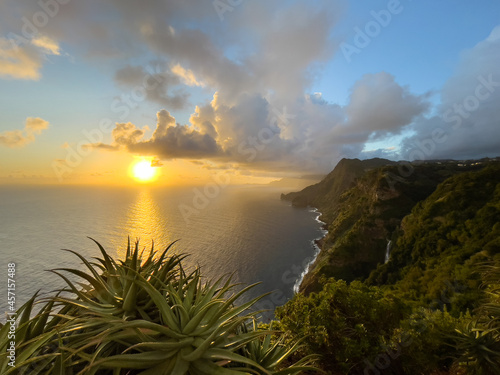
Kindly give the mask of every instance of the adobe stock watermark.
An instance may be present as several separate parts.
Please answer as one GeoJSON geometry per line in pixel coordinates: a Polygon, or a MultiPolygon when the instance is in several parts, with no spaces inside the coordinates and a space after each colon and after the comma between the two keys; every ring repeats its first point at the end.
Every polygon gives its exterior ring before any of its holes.
{"type": "MultiPolygon", "coordinates": [[[[441,118],[444,123],[452,124],[451,131],[457,131],[462,127],[464,120],[468,119],[471,115],[481,107],[481,103],[489,99],[500,85],[500,81],[496,81],[492,73],[486,77],[481,75],[476,78],[478,83],[473,91],[461,101],[455,103],[442,114],[441,118]]],[[[398,166],[398,175],[390,172],[386,174],[386,180],[391,190],[394,190],[397,182],[405,182],[414,172],[414,166],[432,158],[439,146],[447,142],[451,134],[446,129],[439,127],[435,127],[431,132],[429,136],[415,142],[415,147],[409,151],[407,159],[410,161],[401,162],[398,166]]]]}
{"type": "Polygon", "coordinates": [[[147,74],[145,74],[141,83],[132,88],[129,92],[121,94],[119,98],[115,98],[110,105],[110,111],[117,115],[117,121],[114,121],[109,118],[102,118],[99,122],[97,127],[90,130],[82,129],[82,140],[74,146],[68,145],[65,158],[52,161],[52,168],[59,182],[62,182],[67,174],[69,174],[82,163],[83,159],[93,151],[92,147],[88,147],[89,144],[99,144],[104,140],[104,136],[111,133],[115,126],[115,122],[124,122],[126,118],[130,115],[131,110],[135,108],[142,102],[146,100],[148,91],[155,90],[166,78],[167,72],[158,66],[146,68],[147,74]]]}
{"type": "Polygon", "coordinates": [[[24,44],[30,44],[32,39],[40,34],[40,29],[46,27],[50,20],[50,19],[55,17],[59,14],[61,6],[67,5],[72,0],[40,0],[36,2],[40,8],[40,10],[35,12],[31,17],[22,16],[21,20],[22,22],[21,35],[11,32],[6,35],[14,49],[24,44]]]}
{"type": "MultiPolygon", "coordinates": [[[[239,154],[245,157],[245,162],[251,162],[273,141],[275,136],[280,132],[279,124],[288,125],[291,119],[293,119],[297,116],[288,114],[286,105],[281,112],[273,106],[272,111],[273,115],[268,125],[262,128],[258,131],[256,136],[248,136],[247,139],[240,142],[237,149],[239,154]]],[[[186,224],[192,224],[190,219],[193,215],[197,215],[209,205],[211,201],[217,198],[223,189],[229,186],[231,179],[229,175],[222,176],[222,173],[219,173],[212,178],[213,181],[208,183],[202,188],[193,188],[193,197],[190,205],[182,203],[177,206],[186,224]]]]}
{"type": "Polygon", "coordinates": [[[369,46],[373,40],[379,36],[383,29],[387,28],[395,16],[400,14],[404,11],[404,7],[399,0],[389,0],[386,6],[386,8],[378,11],[372,10],[370,13],[372,19],[367,22],[363,27],[356,26],[353,30],[355,34],[351,43],[344,42],[340,44],[340,48],[347,62],[350,63],[354,54],[360,54],[362,50],[369,46]]]}
{"type": "Polygon", "coordinates": [[[213,0],[212,4],[221,22],[224,21],[225,16],[223,15],[228,12],[233,12],[235,8],[236,7],[242,4],[244,0],[213,0]]]}

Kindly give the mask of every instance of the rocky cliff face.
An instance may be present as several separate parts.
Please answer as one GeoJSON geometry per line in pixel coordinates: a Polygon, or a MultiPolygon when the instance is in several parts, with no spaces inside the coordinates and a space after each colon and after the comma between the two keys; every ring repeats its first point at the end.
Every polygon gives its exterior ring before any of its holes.
{"type": "Polygon", "coordinates": [[[383,159],[359,160],[343,159],[330,174],[317,184],[310,186],[299,192],[282,195],[282,199],[291,201],[294,206],[316,206],[322,214],[321,219],[328,225],[328,233],[321,243],[321,251],[302,283],[300,290],[306,294],[321,289],[322,277],[332,277],[349,281],[357,279],[365,280],[378,264],[384,264],[388,240],[393,240],[402,219],[409,214],[415,205],[427,197],[436,189],[437,185],[455,174],[472,169],[478,169],[483,166],[459,167],[456,162],[430,162],[418,165],[400,164],[383,159]]]}

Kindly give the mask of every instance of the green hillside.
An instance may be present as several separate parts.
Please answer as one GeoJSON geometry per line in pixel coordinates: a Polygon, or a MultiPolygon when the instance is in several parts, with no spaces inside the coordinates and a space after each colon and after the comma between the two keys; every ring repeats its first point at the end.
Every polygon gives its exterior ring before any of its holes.
{"type": "MultiPolygon", "coordinates": [[[[489,160],[464,162],[438,161],[419,164],[403,178],[400,165],[389,164],[373,168],[357,168],[355,173],[347,172],[349,160],[329,175],[330,182],[323,181],[304,191],[283,196],[293,202],[307,203],[318,207],[327,223],[329,232],[323,242],[320,255],[302,284],[300,293],[275,312],[282,329],[295,339],[303,338],[305,346],[297,355],[320,354],[319,366],[328,374],[477,375],[500,374],[500,162],[489,160]],[[387,263],[386,252],[389,240],[391,245],[387,263]],[[347,177],[348,181],[331,181],[347,177]]],[[[353,165],[362,166],[364,162],[354,161],[353,165]]]]}
{"type": "Polygon", "coordinates": [[[458,309],[473,308],[477,297],[477,289],[480,283],[479,276],[475,271],[478,265],[491,259],[500,252],[500,165],[491,165],[479,171],[460,174],[447,179],[426,199],[415,206],[410,214],[403,219],[397,232],[393,235],[395,245],[388,263],[380,266],[371,274],[367,281],[372,284],[381,285],[394,284],[408,298],[421,300],[424,304],[440,297],[440,286],[447,280],[451,280],[466,292],[456,292],[453,300],[458,309]]]}
{"type": "Polygon", "coordinates": [[[365,280],[378,265],[384,262],[388,241],[394,240],[403,218],[410,213],[415,205],[428,197],[440,183],[452,176],[469,171],[478,171],[488,164],[485,160],[482,164],[470,163],[465,167],[456,162],[431,162],[413,166],[409,171],[407,166],[381,159],[361,161],[344,159],[338,165],[324,180],[297,193],[282,195],[282,199],[289,200],[296,206],[310,205],[318,208],[322,214],[321,219],[327,223],[328,233],[321,243],[321,252],[312,268],[302,283],[301,290],[307,293],[320,290],[319,280],[322,276],[351,281],[355,279],[365,280]]]}

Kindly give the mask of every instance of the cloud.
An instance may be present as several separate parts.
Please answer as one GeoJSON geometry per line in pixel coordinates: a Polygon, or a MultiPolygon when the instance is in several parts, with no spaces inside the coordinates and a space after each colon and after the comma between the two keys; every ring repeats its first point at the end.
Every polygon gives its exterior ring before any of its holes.
{"type": "Polygon", "coordinates": [[[60,47],[57,42],[46,36],[37,36],[36,38],[32,39],[31,43],[35,46],[40,48],[45,51],[49,54],[56,55],[60,55],[60,47]]]}
{"type": "Polygon", "coordinates": [[[213,137],[198,130],[191,126],[176,124],[175,120],[167,110],[162,110],[157,113],[157,126],[150,140],[142,140],[146,129],[138,129],[133,123],[117,123],[112,132],[113,142],[111,145],[101,143],[88,145],[95,148],[109,150],[118,150],[123,149],[135,154],[148,155],[152,155],[158,158],[156,165],[160,163],[159,159],[196,158],[213,157],[221,153],[221,149],[213,137]]]}
{"type": "MultiPolygon", "coordinates": [[[[227,23],[220,23],[212,6],[207,7],[204,19],[200,9],[206,7],[190,2],[185,3],[183,11],[178,8],[171,10],[182,13],[192,11],[193,15],[187,17],[196,19],[199,25],[210,25],[196,29],[189,27],[172,27],[173,21],[169,22],[160,17],[149,16],[147,24],[141,27],[141,38],[152,50],[168,59],[173,67],[180,66],[184,70],[192,72],[196,82],[203,82],[206,86],[218,91],[222,100],[230,105],[234,104],[237,97],[242,92],[259,94],[263,96],[270,92],[291,100],[303,95],[303,90],[312,83],[315,69],[333,55],[336,44],[330,36],[342,7],[339,1],[318,1],[306,4],[281,2],[274,4],[267,2],[246,2],[239,5],[239,12],[233,12],[227,23]]],[[[169,14],[168,19],[173,18],[173,14],[169,14]]],[[[194,84],[193,80],[189,79],[190,84],[194,84]]],[[[130,13],[130,5],[126,9],[130,13]]]]}
{"type": "Polygon", "coordinates": [[[99,143],[88,144],[84,145],[84,148],[99,149],[99,150],[108,151],[117,151],[120,149],[119,146],[115,145],[112,145],[104,143],[99,142],[99,143]]]}
{"type": "Polygon", "coordinates": [[[470,49],[463,52],[459,63],[453,75],[445,84],[441,92],[441,103],[433,117],[419,119],[412,127],[413,135],[404,139],[401,146],[400,158],[415,159],[437,159],[442,158],[465,159],[500,155],[500,137],[496,136],[500,127],[500,68],[500,26],[497,26],[486,39],[470,49]]]}
{"type": "Polygon", "coordinates": [[[113,129],[112,134],[115,144],[121,146],[129,146],[134,144],[141,140],[146,132],[145,131],[149,129],[146,127],[142,129],[139,129],[133,124],[129,122],[127,123],[117,123],[115,128],[113,129]]]}
{"type": "Polygon", "coordinates": [[[30,46],[16,47],[12,46],[8,39],[0,38],[0,77],[7,78],[33,80],[38,80],[40,77],[40,71],[42,64],[42,57],[36,50],[30,46]]]}
{"type": "Polygon", "coordinates": [[[251,90],[255,84],[252,80],[251,74],[246,67],[233,61],[224,55],[224,51],[215,44],[207,34],[199,30],[187,29],[181,30],[171,33],[169,27],[163,23],[159,23],[153,26],[154,32],[150,35],[145,36],[145,40],[153,49],[168,57],[172,63],[181,65],[186,69],[190,69],[196,77],[199,77],[211,87],[216,90],[222,91],[227,98],[233,98],[244,90],[251,90]]]}
{"type": "Polygon", "coordinates": [[[33,141],[33,137],[25,136],[22,130],[14,130],[12,131],[6,131],[0,134],[0,143],[10,148],[21,147],[30,142],[33,141]]]}
{"type": "Polygon", "coordinates": [[[34,118],[31,117],[27,118],[25,127],[27,133],[35,134],[39,134],[44,130],[48,128],[49,124],[48,122],[40,118],[34,118]]]}
{"type": "Polygon", "coordinates": [[[22,147],[29,143],[33,142],[35,139],[35,135],[41,134],[41,132],[49,127],[49,122],[46,121],[40,118],[36,118],[28,117],[25,123],[25,130],[20,130],[6,131],[0,134],[0,144],[12,148],[17,148],[22,147]]]}
{"type": "Polygon", "coordinates": [[[181,66],[182,65],[176,64],[171,69],[172,73],[173,73],[181,78],[184,83],[189,86],[198,86],[202,87],[206,85],[204,83],[197,80],[192,70],[186,69],[181,66]]]}
{"type": "Polygon", "coordinates": [[[127,123],[116,123],[115,127],[112,131],[113,143],[109,144],[101,143],[87,144],[86,147],[91,148],[99,149],[107,151],[117,151],[124,148],[126,149],[140,141],[143,137],[145,133],[149,128],[147,126],[141,129],[137,127],[133,124],[129,122],[127,123]]]}
{"type": "Polygon", "coordinates": [[[115,75],[115,81],[121,86],[129,88],[134,91],[134,94],[144,96],[144,99],[157,103],[165,107],[175,109],[181,109],[186,105],[189,95],[180,89],[172,90],[181,83],[180,77],[167,70],[161,69],[160,65],[156,63],[151,71],[147,71],[141,66],[132,66],[128,65],[118,70],[115,75]]]}
{"type": "Polygon", "coordinates": [[[249,2],[245,14],[246,21],[238,20],[256,35],[257,52],[252,54],[245,60],[246,66],[260,91],[272,90],[276,95],[285,100],[295,99],[303,95],[304,91],[310,87],[314,77],[314,71],[323,63],[333,56],[337,43],[330,35],[337,23],[340,15],[343,11],[343,4],[338,1],[319,1],[306,3],[296,2],[286,6],[279,4],[272,6],[268,3],[249,2]],[[254,31],[257,24],[258,30],[254,31]]]}
{"type": "Polygon", "coordinates": [[[43,65],[43,61],[50,55],[60,55],[60,50],[57,42],[45,36],[39,36],[30,40],[29,43],[18,45],[12,40],[0,37],[0,77],[13,79],[38,80],[41,76],[40,71],[43,65]]]}
{"type": "Polygon", "coordinates": [[[128,146],[129,152],[138,153],[144,155],[153,155],[161,159],[192,158],[198,158],[213,157],[221,153],[221,150],[215,139],[209,135],[186,125],[176,124],[174,119],[167,110],[162,110],[157,113],[157,126],[151,139],[147,141],[137,142],[128,146]]]}
{"type": "Polygon", "coordinates": [[[411,94],[408,87],[402,87],[395,81],[395,77],[388,73],[384,72],[374,74],[368,74],[362,77],[354,86],[351,91],[350,102],[346,109],[346,113],[348,117],[348,125],[347,129],[349,133],[355,133],[359,132],[370,133],[374,136],[378,134],[385,135],[389,133],[399,132],[403,127],[411,123],[414,118],[422,114],[429,108],[429,104],[425,95],[418,96],[411,94]]]}
{"type": "Polygon", "coordinates": [[[325,172],[332,168],[341,157],[356,157],[362,154],[366,141],[398,133],[429,108],[425,95],[413,95],[408,88],[396,83],[393,76],[383,72],[364,77],[353,86],[350,102],[345,106],[327,102],[320,93],[314,93],[293,101],[291,106],[278,107],[274,101],[257,94],[244,93],[233,99],[232,104],[226,103],[217,91],[210,102],[197,106],[187,125],[179,125],[168,110],[158,111],[156,128],[150,139],[144,139],[144,132],[139,130],[132,124],[118,124],[113,131],[113,141],[111,145],[94,145],[104,149],[123,149],[136,154],[154,156],[163,160],[180,158],[191,159],[196,158],[207,159],[220,163],[230,163],[254,169],[284,171],[291,167],[300,172],[325,172]]]}

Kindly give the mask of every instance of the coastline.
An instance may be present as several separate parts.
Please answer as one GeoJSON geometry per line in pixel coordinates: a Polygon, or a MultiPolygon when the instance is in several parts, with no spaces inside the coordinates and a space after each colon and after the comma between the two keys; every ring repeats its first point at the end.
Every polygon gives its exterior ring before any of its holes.
{"type": "Polygon", "coordinates": [[[320,229],[323,234],[319,237],[312,240],[311,243],[315,251],[312,260],[306,264],[305,268],[299,276],[294,284],[293,289],[294,294],[299,293],[300,287],[305,277],[308,273],[310,268],[316,261],[321,251],[325,238],[328,233],[328,225],[324,222],[319,219],[322,215],[318,208],[312,207],[308,207],[309,211],[317,214],[315,219],[320,225],[321,223],[320,229]]]}

